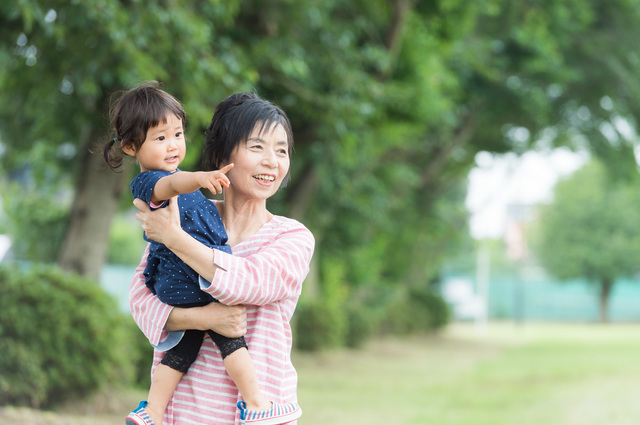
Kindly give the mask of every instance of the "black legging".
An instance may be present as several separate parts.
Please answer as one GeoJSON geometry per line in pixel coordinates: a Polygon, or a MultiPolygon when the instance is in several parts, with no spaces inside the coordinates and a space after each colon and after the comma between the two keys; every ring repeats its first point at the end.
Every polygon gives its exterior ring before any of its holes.
{"type": "MultiPolygon", "coordinates": [[[[168,366],[173,369],[182,373],[186,373],[191,365],[196,359],[201,347],[205,332],[209,335],[220,350],[223,359],[240,348],[248,348],[244,337],[234,338],[229,338],[219,334],[211,330],[204,331],[198,330],[186,330],[180,342],[175,346],[166,352],[160,363],[168,366]]],[[[180,305],[180,307],[193,307],[205,305],[208,303],[197,303],[199,304],[180,305]]]]}

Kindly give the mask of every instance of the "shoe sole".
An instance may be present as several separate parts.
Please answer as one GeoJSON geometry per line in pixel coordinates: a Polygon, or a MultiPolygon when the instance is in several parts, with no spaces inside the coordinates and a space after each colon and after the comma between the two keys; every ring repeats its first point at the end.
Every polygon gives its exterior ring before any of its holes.
{"type": "Polygon", "coordinates": [[[140,418],[137,418],[129,416],[125,419],[125,424],[128,425],[145,425],[148,423],[147,422],[140,418]]]}
{"type": "Polygon", "coordinates": [[[246,425],[280,425],[295,421],[300,418],[302,414],[302,410],[298,407],[295,411],[280,416],[275,418],[252,420],[254,421],[248,421],[242,422],[246,425]]]}

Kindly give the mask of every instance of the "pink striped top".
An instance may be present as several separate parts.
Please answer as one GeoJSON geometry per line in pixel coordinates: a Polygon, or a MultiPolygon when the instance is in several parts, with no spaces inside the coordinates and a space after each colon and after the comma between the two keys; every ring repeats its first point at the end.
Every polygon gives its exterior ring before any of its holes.
{"type": "MultiPolygon", "coordinates": [[[[292,335],[290,324],[314,250],[314,238],[310,231],[298,221],[280,216],[274,217],[252,236],[234,247],[232,255],[216,250],[215,263],[218,267],[210,286],[204,290],[223,303],[228,305],[245,304],[247,308],[247,330],[246,339],[263,393],[267,398],[277,402],[297,401],[297,374],[291,362],[292,335]]],[[[206,335],[198,358],[181,381],[164,416],[164,425],[201,424],[240,424],[236,403],[240,398],[237,388],[226,373],[219,350],[206,335]]],[[[145,286],[143,273],[146,263],[146,252],[132,279],[129,295],[130,308],[134,319],[154,347],[179,333],[167,332],[163,329],[172,307],[160,302],[145,286]]],[[[162,357],[162,352],[155,351],[153,365],[154,369],[162,357]]]]}

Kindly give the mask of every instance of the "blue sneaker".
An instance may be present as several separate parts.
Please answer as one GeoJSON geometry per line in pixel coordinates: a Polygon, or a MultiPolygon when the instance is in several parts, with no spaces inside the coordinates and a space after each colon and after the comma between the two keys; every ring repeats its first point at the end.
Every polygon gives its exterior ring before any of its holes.
{"type": "Polygon", "coordinates": [[[141,401],[138,407],[127,416],[125,420],[126,425],[155,425],[146,411],[145,408],[148,404],[147,401],[141,401]]]}
{"type": "Polygon", "coordinates": [[[249,425],[253,424],[260,425],[279,425],[288,423],[297,420],[302,415],[302,411],[298,404],[293,402],[285,403],[278,403],[272,402],[272,406],[271,409],[263,411],[254,411],[246,409],[246,404],[243,400],[237,403],[237,405],[240,410],[241,425],[249,425]]]}

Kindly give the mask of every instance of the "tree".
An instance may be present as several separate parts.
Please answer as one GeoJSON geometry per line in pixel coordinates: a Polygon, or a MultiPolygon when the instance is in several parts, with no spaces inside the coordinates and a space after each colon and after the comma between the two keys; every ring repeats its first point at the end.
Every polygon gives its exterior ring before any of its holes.
{"type": "MultiPolygon", "coordinates": [[[[52,167],[58,172],[36,181],[35,185],[48,181],[47,189],[52,187],[51,180],[65,174],[73,178],[73,198],[64,240],[57,259],[62,267],[88,276],[97,277],[105,257],[110,222],[126,189],[132,166],[119,173],[112,173],[92,151],[98,151],[100,143],[108,140],[108,105],[110,95],[141,80],[189,81],[185,84],[173,84],[169,90],[182,99],[197,129],[209,119],[214,104],[232,87],[242,87],[233,68],[226,66],[233,57],[219,57],[210,46],[211,27],[226,20],[225,11],[233,9],[233,3],[228,1],[228,9],[206,2],[190,7],[165,8],[161,3],[131,2],[126,5],[118,1],[92,0],[84,2],[4,2],[0,7],[0,32],[3,41],[0,50],[3,66],[0,76],[3,100],[0,110],[0,129],[5,150],[5,168],[27,167],[34,175],[33,167],[52,167]],[[48,147],[47,163],[32,164],[31,149],[40,143],[48,147]],[[60,154],[60,147],[66,147],[67,154],[60,154]]],[[[243,76],[244,85],[252,81],[243,76]]],[[[244,68],[234,70],[242,74],[244,68]]]]}
{"type": "Polygon", "coordinates": [[[595,152],[618,165],[613,169],[629,170],[629,140],[603,138],[600,130],[623,116],[630,124],[640,108],[639,84],[632,77],[640,65],[631,58],[640,23],[638,1],[575,0],[516,2],[501,0],[415,2],[410,0],[301,1],[271,0],[129,2],[94,0],[76,3],[32,0],[0,4],[0,83],[0,138],[6,146],[3,161],[10,169],[36,144],[46,144],[60,172],[74,175],[74,200],[60,262],[82,273],[95,274],[102,260],[108,223],[126,186],[127,176],[107,173],[86,150],[104,135],[108,95],[139,80],[156,78],[185,103],[193,145],[186,170],[197,166],[201,130],[209,119],[214,105],[231,92],[249,89],[283,106],[292,120],[296,141],[291,184],[272,204],[273,211],[297,217],[312,229],[318,242],[316,262],[348,264],[346,280],[354,285],[380,280],[392,283],[409,280],[426,281],[436,273],[441,259],[465,228],[464,182],[477,152],[525,151],[541,139],[550,144],[576,144],[574,134],[587,134],[595,152]],[[74,145],[76,154],[59,157],[60,146],[74,145]]]}
{"type": "Polygon", "coordinates": [[[538,257],[545,268],[552,274],[562,279],[585,278],[599,287],[600,320],[604,322],[608,320],[608,300],[617,278],[634,276],[639,270],[638,259],[640,255],[640,197],[637,188],[637,180],[630,182],[612,178],[600,161],[592,161],[569,177],[559,183],[555,189],[553,202],[542,209],[539,223],[540,239],[536,249],[538,257]]]}

